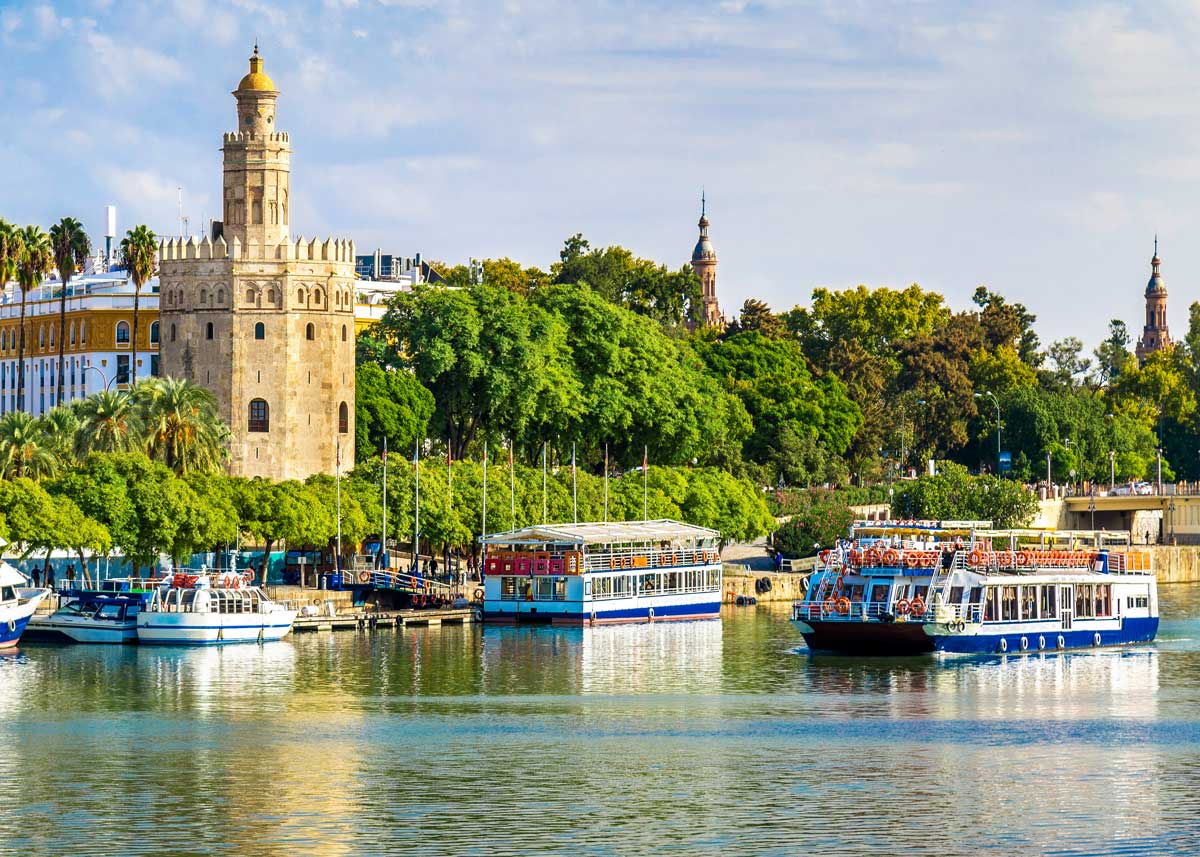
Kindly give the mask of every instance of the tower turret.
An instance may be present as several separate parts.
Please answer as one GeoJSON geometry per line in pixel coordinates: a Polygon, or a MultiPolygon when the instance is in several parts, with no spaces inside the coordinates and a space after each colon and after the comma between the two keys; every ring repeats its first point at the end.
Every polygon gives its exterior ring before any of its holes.
{"type": "Polygon", "coordinates": [[[692,255],[691,266],[701,281],[702,293],[702,321],[709,326],[718,326],[723,323],[716,295],[716,281],[718,260],[716,252],[709,238],[709,221],[706,215],[706,198],[702,191],[702,213],[698,222],[699,238],[692,255]]]}
{"type": "Polygon", "coordinates": [[[1152,272],[1145,290],[1146,318],[1142,335],[1136,346],[1136,355],[1140,364],[1152,353],[1170,347],[1172,343],[1169,333],[1167,319],[1167,290],[1160,272],[1161,261],[1158,255],[1158,241],[1155,235],[1155,251],[1151,260],[1152,272]]]}

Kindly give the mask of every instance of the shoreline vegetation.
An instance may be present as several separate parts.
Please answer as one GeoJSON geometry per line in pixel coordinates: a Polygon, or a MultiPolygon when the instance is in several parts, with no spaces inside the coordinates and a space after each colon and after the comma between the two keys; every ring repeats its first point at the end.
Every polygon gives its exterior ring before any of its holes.
{"type": "MultiPolygon", "coordinates": [[[[1071,337],[1042,348],[1030,310],[980,286],[968,311],[953,311],[942,296],[919,288],[814,289],[810,304],[779,313],[751,298],[724,330],[702,325],[699,280],[687,265],[676,272],[619,247],[596,248],[575,234],[547,272],[505,259],[485,260],[480,269],[436,264],[446,283],[395,295],[382,321],[357,337],[356,462],[343,481],[343,537],[348,547],[379,532],[383,443],[393,452],[388,495],[389,535],[404,540],[412,528],[412,451],[421,445],[421,538],[433,549],[471,546],[482,525],[482,454],[486,443],[493,457],[487,497],[489,531],[542,521],[542,454],[547,456],[546,520],[573,519],[571,471],[575,470],[579,520],[603,518],[603,473],[610,473],[608,519],[642,518],[642,463],[646,461],[649,517],[676,517],[720,530],[725,541],[750,541],[776,529],[774,515],[793,516],[780,535],[799,553],[808,539],[824,543],[858,496],[884,497],[911,517],[982,517],[1017,526],[1031,519],[1037,501],[1021,484],[1049,475],[1058,481],[1148,478],[1163,448],[1163,478],[1200,478],[1200,456],[1185,454],[1197,430],[1200,387],[1200,303],[1192,306],[1188,333],[1177,345],[1136,361],[1125,324],[1115,319],[1092,357],[1071,337]],[[1011,455],[1011,471],[997,478],[998,444],[1011,455]],[[930,458],[939,461],[939,475],[912,478],[930,458]]],[[[0,418],[0,532],[30,555],[54,548],[97,554],[119,549],[140,565],[255,540],[259,546],[327,547],[336,534],[334,479],[320,474],[300,483],[237,479],[222,475],[226,433],[205,390],[176,379],[142,379],[127,391],[99,393],[35,419],[18,412],[0,418]]],[[[47,236],[0,221],[0,279],[37,285],[55,262],[73,272],[83,244],[69,217],[47,236]]],[[[154,274],[140,265],[140,282],[154,274]]]]}

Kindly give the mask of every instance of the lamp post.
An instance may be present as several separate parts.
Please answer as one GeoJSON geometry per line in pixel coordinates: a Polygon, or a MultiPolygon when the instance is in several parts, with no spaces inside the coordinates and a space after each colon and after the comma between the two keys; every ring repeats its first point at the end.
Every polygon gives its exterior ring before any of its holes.
{"type": "Polygon", "coordinates": [[[1115,489],[1115,450],[1110,450],[1109,454],[1110,464],[1110,493],[1115,489]]]}
{"type": "Polygon", "coordinates": [[[1158,447],[1157,451],[1156,480],[1157,481],[1156,490],[1158,496],[1162,496],[1163,492],[1162,479],[1162,448],[1158,447]]]}
{"type": "Polygon", "coordinates": [[[1051,466],[1052,460],[1052,452],[1048,449],[1046,454],[1047,470],[1047,485],[1048,491],[1053,487],[1051,466]]]}
{"type": "Polygon", "coordinates": [[[94,371],[98,373],[103,384],[106,392],[110,390],[112,382],[116,379],[115,375],[110,379],[106,379],[104,374],[100,368],[90,365],[88,365],[83,368],[83,372],[94,371]]]}
{"type": "Polygon", "coordinates": [[[985,391],[982,393],[975,393],[973,397],[978,398],[990,397],[995,405],[996,411],[997,433],[997,448],[996,471],[998,477],[1000,473],[1001,445],[1001,411],[998,399],[992,391],[985,391]]]}

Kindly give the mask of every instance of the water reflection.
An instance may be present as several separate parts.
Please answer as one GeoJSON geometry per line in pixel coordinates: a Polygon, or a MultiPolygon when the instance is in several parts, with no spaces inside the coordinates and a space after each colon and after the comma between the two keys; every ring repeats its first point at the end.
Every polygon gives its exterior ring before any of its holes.
{"type": "Polygon", "coordinates": [[[13,796],[0,805],[0,851],[87,854],[656,853],[1022,853],[1186,853],[1200,850],[1197,776],[1200,754],[1200,586],[1164,590],[1163,642],[1139,649],[1005,657],[864,659],[808,656],[784,609],[729,610],[722,621],[603,627],[594,629],[454,627],[300,636],[275,644],[202,650],[30,646],[0,661],[0,774],[13,796]]]}

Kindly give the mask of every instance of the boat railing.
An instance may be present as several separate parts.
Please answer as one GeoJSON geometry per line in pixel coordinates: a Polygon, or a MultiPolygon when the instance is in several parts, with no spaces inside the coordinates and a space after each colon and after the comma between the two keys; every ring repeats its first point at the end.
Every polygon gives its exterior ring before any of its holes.
{"type": "MultiPolygon", "coordinates": [[[[379,589],[388,589],[415,594],[440,595],[450,595],[454,588],[451,584],[414,574],[386,569],[360,569],[354,573],[353,582],[360,585],[369,586],[379,589]]],[[[351,572],[343,572],[348,578],[351,572]]]]}
{"type": "Polygon", "coordinates": [[[600,553],[585,553],[583,567],[584,571],[593,572],[615,570],[634,570],[693,565],[712,565],[721,563],[720,554],[715,548],[680,548],[672,547],[667,549],[630,548],[600,553]]]}
{"type": "Polygon", "coordinates": [[[982,621],[984,605],[980,602],[950,604],[920,605],[914,613],[912,603],[906,600],[896,601],[857,601],[827,599],[822,601],[808,600],[795,602],[793,606],[793,618],[829,621],[861,622],[866,621],[912,621],[948,624],[959,621],[974,623],[982,621]]]}

